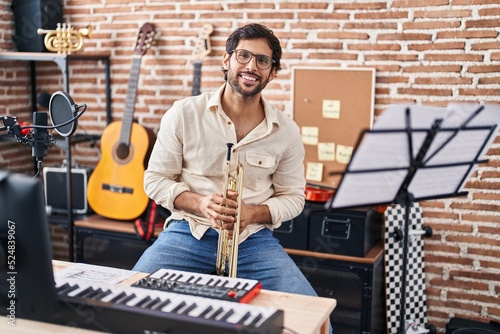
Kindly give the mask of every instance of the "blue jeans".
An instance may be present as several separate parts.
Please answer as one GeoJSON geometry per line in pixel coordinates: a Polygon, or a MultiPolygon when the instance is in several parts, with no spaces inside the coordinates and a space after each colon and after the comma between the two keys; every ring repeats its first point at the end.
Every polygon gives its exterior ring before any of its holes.
{"type": "MultiPolygon", "coordinates": [[[[145,251],[132,270],[150,273],[162,268],[202,273],[214,273],[218,241],[218,232],[210,228],[200,240],[193,237],[190,231],[189,225],[185,220],[171,221],[166,229],[162,231],[155,242],[145,251]]],[[[237,277],[257,280],[262,283],[263,289],[317,296],[313,288],[273,235],[269,229],[263,229],[252,235],[239,245],[237,277]]]]}

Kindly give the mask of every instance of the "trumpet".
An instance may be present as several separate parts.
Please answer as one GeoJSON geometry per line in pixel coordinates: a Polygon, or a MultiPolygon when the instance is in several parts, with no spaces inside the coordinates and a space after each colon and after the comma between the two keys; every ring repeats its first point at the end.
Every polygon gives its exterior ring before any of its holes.
{"type": "Polygon", "coordinates": [[[92,29],[90,25],[84,28],[81,28],[77,30],[73,28],[70,24],[66,25],[65,23],[58,23],[56,30],[52,30],[38,29],[37,32],[40,35],[46,34],[44,40],[45,47],[52,52],[65,53],[78,52],[83,46],[83,37],[91,38],[92,29]]]}
{"type": "Polygon", "coordinates": [[[224,275],[227,263],[228,267],[228,276],[234,278],[237,274],[237,265],[239,241],[240,223],[241,203],[243,184],[243,167],[241,163],[237,163],[235,171],[231,174],[230,170],[231,150],[233,143],[227,143],[227,150],[225,174],[223,193],[224,198],[227,198],[227,191],[230,190],[238,193],[237,202],[238,206],[236,219],[234,224],[232,237],[229,237],[227,230],[219,227],[219,234],[216,267],[216,271],[218,275],[224,275]]]}

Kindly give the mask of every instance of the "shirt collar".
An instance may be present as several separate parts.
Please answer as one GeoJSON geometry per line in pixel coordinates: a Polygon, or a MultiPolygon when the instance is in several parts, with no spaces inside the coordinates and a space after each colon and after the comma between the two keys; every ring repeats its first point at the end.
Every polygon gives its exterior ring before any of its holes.
{"type": "MultiPolygon", "coordinates": [[[[263,104],[267,122],[268,126],[275,124],[279,127],[279,119],[277,114],[278,112],[265,98],[261,96],[261,100],[263,104]]],[[[221,100],[221,96],[227,84],[228,83],[224,83],[211,97],[208,102],[208,106],[207,111],[216,111],[220,108],[222,111],[221,100]]]]}

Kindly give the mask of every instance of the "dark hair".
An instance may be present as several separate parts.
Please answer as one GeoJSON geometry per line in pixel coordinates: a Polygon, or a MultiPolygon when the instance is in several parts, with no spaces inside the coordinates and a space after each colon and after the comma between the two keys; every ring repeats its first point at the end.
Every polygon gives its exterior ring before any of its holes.
{"type": "MultiPolygon", "coordinates": [[[[264,38],[268,41],[269,46],[272,51],[272,58],[274,61],[272,67],[276,68],[276,70],[281,70],[280,61],[282,55],[282,51],[280,43],[278,38],[274,35],[273,31],[266,27],[260,24],[253,23],[246,25],[235,30],[228,38],[226,42],[226,52],[229,53],[236,49],[241,39],[242,40],[246,40],[264,38]]],[[[225,77],[227,73],[227,69],[222,69],[225,77]]]]}

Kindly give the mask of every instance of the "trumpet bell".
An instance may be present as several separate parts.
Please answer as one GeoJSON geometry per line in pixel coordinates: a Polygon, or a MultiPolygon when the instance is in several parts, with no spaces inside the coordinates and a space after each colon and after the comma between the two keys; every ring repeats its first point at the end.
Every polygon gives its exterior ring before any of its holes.
{"type": "Polygon", "coordinates": [[[90,39],[92,36],[92,28],[89,24],[88,26],[84,28],[80,28],[78,31],[82,37],[85,37],[90,39]]]}

